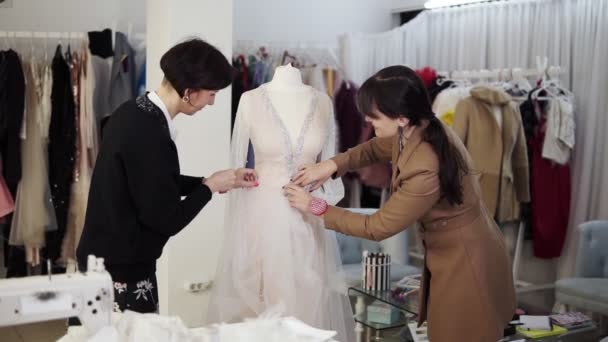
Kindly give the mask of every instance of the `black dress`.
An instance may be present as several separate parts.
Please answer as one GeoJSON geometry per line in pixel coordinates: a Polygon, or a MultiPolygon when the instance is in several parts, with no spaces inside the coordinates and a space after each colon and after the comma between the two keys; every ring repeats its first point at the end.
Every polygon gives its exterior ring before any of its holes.
{"type": "MultiPolygon", "coordinates": [[[[16,52],[12,50],[0,51],[0,153],[2,160],[2,173],[11,194],[15,198],[22,171],[21,160],[21,144],[20,133],[24,114],[25,96],[25,79],[20,58],[16,52]]],[[[7,270],[6,277],[21,277],[27,275],[24,251],[20,248],[8,245],[12,215],[10,215],[9,220],[2,230],[4,259],[7,270]]]]}
{"type": "Polygon", "coordinates": [[[46,237],[46,247],[43,251],[43,257],[55,261],[61,256],[61,247],[67,224],[67,217],[70,200],[71,185],[73,180],[74,159],[76,146],[75,107],[73,93],[71,86],[71,75],[69,67],[62,54],[62,49],[59,44],[52,62],[53,82],[51,95],[52,109],[49,130],[48,158],[49,162],[49,183],[58,226],[57,231],[47,232],[46,237]]]}

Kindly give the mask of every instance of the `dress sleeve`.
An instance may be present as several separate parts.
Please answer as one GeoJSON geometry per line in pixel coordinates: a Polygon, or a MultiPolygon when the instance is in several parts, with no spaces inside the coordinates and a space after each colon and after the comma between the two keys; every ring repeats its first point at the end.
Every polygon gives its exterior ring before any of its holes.
{"type": "MultiPolygon", "coordinates": [[[[327,137],[322,151],[320,155],[320,160],[326,160],[335,156],[337,151],[337,131],[333,108],[330,100],[328,99],[329,104],[325,112],[327,114],[326,123],[327,137]]],[[[342,200],[345,194],[344,186],[342,180],[339,178],[335,178],[329,180],[319,189],[313,193],[314,196],[325,199],[330,205],[335,205],[342,200]]]]}

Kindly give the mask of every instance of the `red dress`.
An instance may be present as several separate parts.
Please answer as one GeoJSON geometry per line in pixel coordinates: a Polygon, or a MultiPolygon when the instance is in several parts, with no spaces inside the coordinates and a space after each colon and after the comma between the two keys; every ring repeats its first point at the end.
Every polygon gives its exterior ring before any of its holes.
{"type": "Polygon", "coordinates": [[[542,157],[542,150],[546,127],[546,114],[538,110],[537,106],[537,113],[542,113],[539,124],[535,129],[535,134],[527,143],[532,157],[531,190],[533,238],[533,250],[536,257],[546,259],[560,257],[566,235],[569,218],[570,198],[570,168],[568,164],[560,165],[542,157]]]}

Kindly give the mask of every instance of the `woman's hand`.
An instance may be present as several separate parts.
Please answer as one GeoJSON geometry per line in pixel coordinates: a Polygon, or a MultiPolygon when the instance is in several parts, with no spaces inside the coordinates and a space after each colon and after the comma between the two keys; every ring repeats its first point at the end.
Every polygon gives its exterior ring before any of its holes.
{"type": "Polygon", "coordinates": [[[312,185],[310,190],[311,192],[321,187],[337,170],[337,166],[335,162],[331,160],[327,160],[317,164],[305,166],[301,168],[292,181],[292,183],[301,187],[305,186],[312,185]]]}
{"type": "Polygon", "coordinates": [[[304,214],[310,214],[310,204],[313,198],[313,196],[307,191],[301,187],[293,183],[291,183],[284,187],[285,195],[288,199],[290,206],[296,209],[304,214]]]}
{"type": "Polygon", "coordinates": [[[257,175],[255,171],[250,169],[237,169],[239,170],[230,169],[216,172],[209,177],[205,179],[203,183],[208,186],[212,193],[225,193],[235,188],[251,188],[259,185],[257,181],[257,175]]]}
{"type": "Polygon", "coordinates": [[[252,169],[242,168],[236,170],[236,187],[241,188],[250,188],[259,186],[257,172],[252,169]]]}

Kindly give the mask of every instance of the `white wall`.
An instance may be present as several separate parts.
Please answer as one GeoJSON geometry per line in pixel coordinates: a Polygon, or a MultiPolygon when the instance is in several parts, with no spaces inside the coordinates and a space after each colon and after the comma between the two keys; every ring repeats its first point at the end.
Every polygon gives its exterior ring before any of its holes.
{"type": "Polygon", "coordinates": [[[0,30],[15,31],[56,31],[81,32],[111,27],[113,22],[117,22],[117,29],[126,31],[129,21],[134,25],[134,33],[142,33],[145,29],[145,0],[106,0],[102,1],[84,0],[13,0],[13,8],[0,8],[0,30]]]}
{"type": "Polygon", "coordinates": [[[234,36],[236,40],[272,41],[287,42],[327,42],[331,44],[337,44],[337,37],[342,34],[352,32],[380,32],[388,30],[394,25],[391,12],[394,0],[310,0],[306,1],[284,0],[234,0],[234,36]]]}
{"type": "MultiPolygon", "coordinates": [[[[221,243],[225,210],[225,197],[217,194],[188,227],[170,240],[158,265],[157,277],[159,281],[161,314],[176,315],[183,319],[188,326],[194,327],[203,325],[208,299],[208,292],[193,294],[184,290],[183,286],[186,281],[201,282],[212,280],[214,276],[221,243]]],[[[232,0],[148,0],[147,25],[147,55],[148,65],[158,65],[160,58],[164,52],[177,42],[188,36],[200,36],[219,48],[227,56],[231,56],[232,40],[232,0]]],[[[177,144],[182,174],[202,176],[229,167],[230,112],[231,104],[230,89],[219,92],[214,106],[207,108],[191,117],[180,115],[175,119],[178,131],[177,144]]],[[[148,89],[155,89],[162,79],[162,71],[158,68],[147,68],[148,89]]]]}

